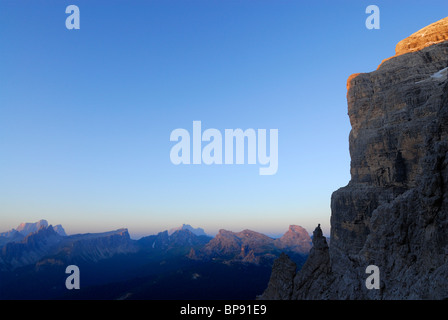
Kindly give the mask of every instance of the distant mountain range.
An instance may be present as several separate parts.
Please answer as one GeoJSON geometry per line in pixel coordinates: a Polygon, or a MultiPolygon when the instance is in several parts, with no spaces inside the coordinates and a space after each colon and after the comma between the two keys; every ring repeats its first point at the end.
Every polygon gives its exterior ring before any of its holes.
{"type": "Polygon", "coordinates": [[[257,232],[249,230],[244,230],[237,233],[221,229],[217,235],[205,245],[198,256],[203,257],[226,260],[254,263],[261,263],[264,261],[271,263],[282,251],[287,252],[291,255],[307,255],[311,247],[312,242],[310,237],[306,230],[299,226],[291,225],[286,233],[280,239],[274,239],[257,232]]]}
{"type": "Polygon", "coordinates": [[[45,219],[34,223],[22,223],[15,229],[0,233],[0,283],[2,287],[0,291],[0,298],[9,299],[59,298],[63,297],[114,299],[122,297],[131,298],[184,298],[188,299],[212,289],[213,292],[202,298],[211,299],[227,293],[229,299],[236,297],[227,283],[236,280],[250,282],[252,287],[247,287],[238,293],[245,299],[255,298],[256,294],[261,293],[268,281],[273,261],[284,252],[300,266],[305,262],[312,243],[311,238],[306,230],[299,226],[292,225],[281,238],[275,239],[254,231],[248,230],[237,232],[222,230],[214,237],[207,235],[203,229],[184,225],[136,240],[131,239],[127,229],[120,229],[108,232],[67,235],[61,225],[53,227],[45,219]],[[71,292],[65,289],[62,279],[66,276],[62,269],[71,264],[77,264],[83,272],[83,287],[88,286],[90,290],[82,290],[71,292]],[[221,282],[224,289],[220,290],[218,285],[207,289],[194,287],[202,282],[205,287],[210,281],[221,282]],[[105,288],[115,281],[120,280],[114,287],[121,288],[115,296],[109,297],[110,291],[105,288]],[[32,284],[41,283],[43,279],[47,280],[45,285],[40,285],[39,290],[31,289],[32,284]],[[191,268],[191,275],[185,277],[185,272],[191,268]],[[136,288],[132,285],[136,279],[140,279],[136,288]],[[176,277],[181,277],[177,282],[173,282],[176,277]],[[85,294],[97,293],[92,297],[85,294]],[[154,292],[154,286],[161,286],[154,292]],[[170,284],[176,287],[169,290],[170,284]],[[178,286],[184,282],[186,287],[178,286]]]}
{"type": "MultiPolygon", "coordinates": [[[[2,246],[8,242],[17,242],[23,240],[27,236],[32,233],[34,233],[43,227],[48,228],[48,222],[43,219],[37,222],[33,223],[21,223],[15,230],[14,228],[8,231],[0,233],[0,246],[2,246]]],[[[67,235],[63,227],[60,224],[52,227],[55,232],[62,236],[67,236],[67,235]]]]}

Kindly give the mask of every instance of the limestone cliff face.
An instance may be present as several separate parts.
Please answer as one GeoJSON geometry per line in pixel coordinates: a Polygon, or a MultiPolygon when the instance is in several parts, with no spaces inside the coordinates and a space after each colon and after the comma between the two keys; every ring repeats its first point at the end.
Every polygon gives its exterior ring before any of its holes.
{"type": "Polygon", "coordinates": [[[448,40],[448,33],[446,28],[447,20],[448,18],[444,18],[422,29],[403,40],[398,43],[396,47],[396,55],[399,55],[420,50],[429,46],[436,43],[442,42],[448,40]]]}
{"type": "Polygon", "coordinates": [[[308,264],[316,268],[304,268],[295,277],[292,298],[299,299],[448,299],[448,64],[448,17],[421,30],[398,44],[395,56],[383,61],[375,72],[351,75],[347,83],[348,113],[352,128],[349,138],[351,161],[351,179],[348,185],[333,193],[331,201],[331,240],[327,253],[323,252],[315,258],[310,255],[308,264]],[[373,264],[379,267],[381,284],[379,289],[368,290],[365,285],[367,266],[373,264]]]}

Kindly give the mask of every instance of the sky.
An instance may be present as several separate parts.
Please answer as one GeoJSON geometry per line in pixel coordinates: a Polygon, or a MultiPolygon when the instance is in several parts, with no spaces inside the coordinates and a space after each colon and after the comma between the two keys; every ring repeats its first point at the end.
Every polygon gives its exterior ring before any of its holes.
{"type": "Polygon", "coordinates": [[[201,228],[213,236],[220,229],[235,231],[249,229],[273,236],[283,234],[291,224],[303,226],[311,233],[320,222],[325,235],[330,233],[331,193],[350,181],[350,161],[348,137],[351,128],[347,114],[346,81],[352,73],[374,71],[382,60],[394,55],[395,44],[429,24],[447,16],[448,1],[400,1],[158,0],[139,1],[55,0],[0,0],[0,232],[15,228],[20,223],[46,219],[51,225],[62,224],[68,234],[107,231],[126,227],[134,239],[185,224],[201,228]],[[177,143],[169,140],[171,132],[180,127],[192,133],[194,121],[201,121],[203,131],[212,128],[224,133],[226,129],[278,129],[278,171],[273,175],[259,175],[260,164],[172,164],[169,151],[177,143]],[[366,29],[366,7],[373,4],[380,9],[380,29],[366,29]],[[79,7],[80,29],[67,29],[66,20],[71,14],[65,12],[69,4],[79,7]]]}

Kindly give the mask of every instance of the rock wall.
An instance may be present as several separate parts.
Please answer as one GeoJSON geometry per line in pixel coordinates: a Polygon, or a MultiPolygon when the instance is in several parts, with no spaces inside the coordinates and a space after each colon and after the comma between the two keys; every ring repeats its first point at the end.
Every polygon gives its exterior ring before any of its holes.
{"type": "MultiPolygon", "coordinates": [[[[334,192],[331,201],[331,239],[329,248],[322,243],[313,249],[318,254],[311,254],[301,271],[295,276],[291,299],[448,299],[448,293],[448,62],[448,18],[444,18],[412,35],[398,44],[395,56],[383,61],[376,71],[352,75],[347,82],[348,113],[352,129],[349,137],[351,161],[351,179],[348,185],[334,192]],[[365,285],[367,265],[378,265],[380,272],[380,289],[367,289],[365,285]]],[[[273,299],[283,295],[265,292],[261,299],[273,299]]]]}

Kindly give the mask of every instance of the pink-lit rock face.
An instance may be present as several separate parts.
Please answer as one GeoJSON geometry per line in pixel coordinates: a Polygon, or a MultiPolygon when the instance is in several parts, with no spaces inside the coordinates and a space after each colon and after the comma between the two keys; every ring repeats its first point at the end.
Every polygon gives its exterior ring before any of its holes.
{"type": "Polygon", "coordinates": [[[406,53],[413,52],[417,51],[432,45],[438,43],[448,40],[448,16],[420,30],[408,37],[398,43],[395,50],[397,55],[401,55],[406,53]]]}

